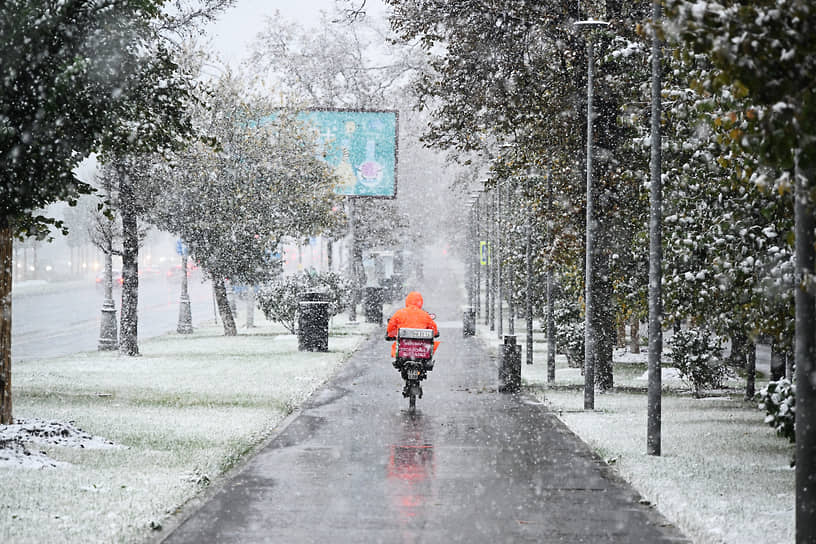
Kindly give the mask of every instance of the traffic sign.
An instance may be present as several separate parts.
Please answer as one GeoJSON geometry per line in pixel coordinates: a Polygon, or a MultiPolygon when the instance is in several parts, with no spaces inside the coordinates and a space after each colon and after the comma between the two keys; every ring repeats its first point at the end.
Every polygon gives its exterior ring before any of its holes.
{"type": "Polygon", "coordinates": [[[490,246],[489,242],[485,241],[480,241],[480,264],[484,266],[491,264],[490,259],[490,246]]]}

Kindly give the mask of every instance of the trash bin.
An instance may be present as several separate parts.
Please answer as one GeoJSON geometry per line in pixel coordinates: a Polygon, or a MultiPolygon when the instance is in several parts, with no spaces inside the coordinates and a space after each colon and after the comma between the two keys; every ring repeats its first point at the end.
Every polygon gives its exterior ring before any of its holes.
{"type": "Polygon", "coordinates": [[[381,287],[376,287],[366,286],[364,293],[364,314],[367,323],[376,323],[381,325],[383,320],[383,302],[385,289],[381,287]]]}
{"type": "Polygon", "coordinates": [[[298,351],[309,351],[328,352],[329,304],[327,294],[316,292],[307,292],[300,297],[299,304],[298,331],[298,351]]]}
{"type": "Polygon", "coordinates": [[[516,344],[516,335],[505,335],[504,341],[499,350],[499,365],[498,372],[499,384],[498,391],[504,393],[513,393],[520,391],[521,381],[521,362],[522,346],[516,344]]]}
{"type": "Polygon", "coordinates": [[[466,307],[463,312],[463,336],[466,337],[475,335],[476,316],[475,311],[472,307],[466,307]]]}
{"type": "Polygon", "coordinates": [[[388,301],[391,303],[397,302],[402,300],[404,296],[404,279],[401,273],[394,273],[389,280],[388,301]]]}

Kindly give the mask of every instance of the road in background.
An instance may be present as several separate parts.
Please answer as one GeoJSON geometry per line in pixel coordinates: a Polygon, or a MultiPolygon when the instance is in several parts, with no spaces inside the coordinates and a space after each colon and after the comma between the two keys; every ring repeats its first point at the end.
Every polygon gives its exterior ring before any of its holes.
{"type": "MultiPolygon", "coordinates": [[[[20,294],[13,294],[12,313],[12,361],[19,361],[66,355],[73,353],[96,350],[100,331],[101,308],[104,296],[103,288],[90,279],[86,284],[73,282],[63,285],[46,285],[33,289],[20,289],[20,294]]],[[[139,315],[138,332],[141,340],[176,330],[179,310],[180,281],[160,277],[140,278],[138,311],[139,315]]],[[[188,287],[194,324],[214,320],[211,282],[202,283],[197,277],[192,277],[188,287]]],[[[118,320],[121,307],[121,287],[116,286],[113,296],[116,306],[118,320]]]]}

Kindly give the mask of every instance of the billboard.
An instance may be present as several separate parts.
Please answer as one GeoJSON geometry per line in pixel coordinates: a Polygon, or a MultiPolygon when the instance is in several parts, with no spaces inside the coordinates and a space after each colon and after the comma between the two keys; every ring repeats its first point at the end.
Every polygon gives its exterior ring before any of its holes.
{"type": "Polygon", "coordinates": [[[336,190],[338,194],[359,197],[371,197],[392,198],[396,196],[397,183],[398,129],[398,111],[326,110],[307,110],[299,113],[298,118],[312,124],[319,133],[326,146],[326,160],[334,170],[339,179],[339,184],[336,190]]]}

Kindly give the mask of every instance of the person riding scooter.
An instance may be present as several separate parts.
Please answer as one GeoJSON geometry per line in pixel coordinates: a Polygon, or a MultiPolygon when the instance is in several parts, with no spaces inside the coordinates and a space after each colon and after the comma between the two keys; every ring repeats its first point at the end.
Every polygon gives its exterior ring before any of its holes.
{"type": "MultiPolygon", "coordinates": [[[[434,338],[439,336],[438,328],[432,316],[422,309],[423,303],[423,297],[419,292],[413,291],[407,294],[405,301],[405,307],[395,312],[389,320],[387,327],[386,340],[396,340],[400,328],[432,329],[434,338]]],[[[392,350],[391,355],[395,358],[394,365],[395,368],[400,368],[399,362],[396,358],[396,351],[397,345],[395,341],[392,345],[392,350]]],[[[434,342],[434,353],[438,346],[438,342],[434,342]]]]}

